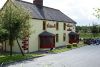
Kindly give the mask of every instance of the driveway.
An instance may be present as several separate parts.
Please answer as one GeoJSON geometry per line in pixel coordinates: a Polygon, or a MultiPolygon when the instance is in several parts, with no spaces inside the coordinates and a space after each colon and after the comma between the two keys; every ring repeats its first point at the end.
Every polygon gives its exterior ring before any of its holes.
{"type": "Polygon", "coordinates": [[[35,59],[31,61],[27,61],[20,63],[18,63],[13,65],[7,66],[10,67],[100,67],[100,45],[89,45],[91,46],[87,46],[71,50],[72,51],[68,51],[61,53],[57,54],[53,54],[46,56],[38,58],[35,59]]]}

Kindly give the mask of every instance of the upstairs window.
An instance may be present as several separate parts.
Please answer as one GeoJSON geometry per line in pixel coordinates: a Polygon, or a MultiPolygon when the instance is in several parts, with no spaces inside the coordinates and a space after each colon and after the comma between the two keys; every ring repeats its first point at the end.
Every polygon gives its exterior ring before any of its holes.
{"type": "Polygon", "coordinates": [[[60,29],[59,28],[59,23],[57,21],[56,26],[56,30],[60,29]]]}
{"type": "Polygon", "coordinates": [[[43,21],[43,30],[46,30],[46,21],[43,21]]]}
{"type": "Polygon", "coordinates": [[[66,24],[65,22],[63,28],[64,26],[64,30],[66,30],[66,24]]]}
{"type": "Polygon", "coordinates": [[[66,33],[64,33],[63,36],[63,41],[66,41],[66,33]]]}
{"type": "Polygon", "coordinates": [[[59,40],[59,36],[60,35],[56,34],[56,42],[60,41],[59,40]]]}

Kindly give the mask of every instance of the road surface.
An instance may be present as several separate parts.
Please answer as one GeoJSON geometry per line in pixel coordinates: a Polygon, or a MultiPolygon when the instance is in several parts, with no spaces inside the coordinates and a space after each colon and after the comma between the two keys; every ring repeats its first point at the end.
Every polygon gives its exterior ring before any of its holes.
{"type": "Polygon", "coordinates": [[[53,54],[46,56],[34,59],[35,60],[29,61],[25,61],[21,63],[17,63],[13,65],[9,65],[8,67],[100,67],[100,45],[89,45],[91,46],[87,46],[75,49],[61,53],[57,54],[53,54]]]}

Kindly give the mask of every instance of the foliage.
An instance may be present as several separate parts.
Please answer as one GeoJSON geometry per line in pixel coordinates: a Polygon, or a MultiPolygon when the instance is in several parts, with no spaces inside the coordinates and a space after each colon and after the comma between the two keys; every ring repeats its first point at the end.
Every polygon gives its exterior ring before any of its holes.
{"type": "Polygon", "coordinates": [[[67,48],[72,48],[72,45],[67,45],[67,48]]]}
{"type": "Polygon", "coordinates": [[[99,33],[99,29],[98,29],[97,25],[93,24],[92,28],[91,29],[91,33],[92,33],[94,37],[99,33]]]}
{"type": "Polygon", "coordinates": [[[80,32],[78,31],[82,30],[82,27],[80,26],[76,26],[76,32],[80,32]]]}
{"type": "Polygon", "coordinates": [[[61,47],[54,49],[51,51],[49,52],[55,53],[59,53],[67,51],[74,49],[79,48],[83,46],[85,46],[81,40],[78,45],[77,43],[77,48],[76,45],[74,46],[71,44],[67,45],[63,47],[61,47]]]}
{"type": "MultiPolygon", "coordinates": [[[[92,33],[80,33],[80,38],[86,38],[84,39],[93,38],[94,37],[92,33]]],[[[100,34],[99,32],[96,36],[95,34],[95,38],[100,38],[100,34]]]]}
{"type": "Polygon", "coordinates": [[[6,40],[8,39],[8,34],[7,30],[0,28],[0,41],[1,43],[6,40]]]}
{"type": "Polygon", "coordinates": [[[13,34],[12,38],[15,39],[15,36],[18,37],[22,34],[24,36],[28,35],[29,29],[29,25],[28,21],[29,19],[29,15],[23,8],[19,7],[16,6],[16,7],[11,4],[9,5],[7,5],[5,10],[4,11],[3,15],[2,16],[2,24],[3,28],[7,30],[9,32],[9,36],[11,34],[12,35],[13,34]]]}
{"type": "Polygon", "coordinates": [[[49,52],[55,53],[59,53],[64,52],[70,50],[69,48],[66,47],[68,46],[64,47],[54,49],[51,51],[49,52]]]}
{"type": "Polygon", "coordinates": [[[100,19],[100,8],[97,8],[93,10],[96,12],[92,14],[99,19],[100,19]]]}
{"type": "Polygon", "coordinates": [[[76,45],[74,42],[73,47],[77,47],[78,46],[76,42],[76,45]]]}
{"type": "Polygon", "coordinates": [[[4,10],[0,13],[1,17],[1,21],[0,19],[1,22],[0,23],[3,29],[7,31],[8,33],[8,37],[10,48],[10,55],[12,55],[12,46],[15,44],[12,42],[15,42],[13,41],[19,38],[29,36],[29,30],[30,26],[28,21],[29,21],[30,16],[29,15],[26,11],[26,10],[20,7],[13,4],[11,0],[9,0],[9,4],[7,4],[4,10]]]}
{"type": "Polygon", "coordinates": [[[5,55],[1,55],[0,58],[0,64],[3,63],[7,63],[19,61],[31,58],[37,57],[44,56],[43,54],[27,54],[24,56],[23,56],[19,54],[14,54],[12,57],[7,54],[5,55]]]}
{"type": "Polygon", "coordinates": [[[99,32],[100,34],[100,26],[96,24],[91,25],[93,26],[76,26],[76,31],[77,29],[80,33],[80,38],[87,38],[96,37],[100,37],[99,32]]]}
{"type": "Polygon", "coordinates": [[[91,26],[76,26],[76,31],[83,33],[87,33],[91,31],[90,30],[91,26]]]}

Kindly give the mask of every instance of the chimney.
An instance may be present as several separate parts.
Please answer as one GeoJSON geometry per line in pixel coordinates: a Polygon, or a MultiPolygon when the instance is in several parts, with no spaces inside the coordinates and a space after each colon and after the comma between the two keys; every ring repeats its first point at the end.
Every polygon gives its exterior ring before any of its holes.
{"type": "Polygon", "coordinates": [[[41,7],[43,6],[43,0],[34,0],[33,3],[35,5],[41,7]]]}

